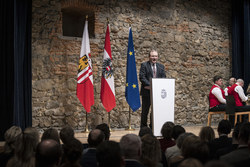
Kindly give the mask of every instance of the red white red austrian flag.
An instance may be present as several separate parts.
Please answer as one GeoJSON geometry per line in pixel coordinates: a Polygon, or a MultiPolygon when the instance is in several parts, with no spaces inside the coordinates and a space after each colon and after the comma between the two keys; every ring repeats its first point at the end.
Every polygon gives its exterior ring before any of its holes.
{"type": "Polygon", "coordinates": [[[101,93],[100,97],[103,105],[107,112],[111,111],[116,105],[115,96],[114,79],[113,72],[114,74],[112,63],[111,47],[110,42],[109,26],[107,26],[105,41],[104,51],[103,62],[102,70],[101,89],[101,93]]]}

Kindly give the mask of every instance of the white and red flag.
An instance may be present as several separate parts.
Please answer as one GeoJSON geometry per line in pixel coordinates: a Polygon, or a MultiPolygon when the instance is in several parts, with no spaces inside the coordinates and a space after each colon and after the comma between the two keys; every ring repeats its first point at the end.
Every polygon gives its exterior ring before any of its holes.
{"type": "Polygon", "coordinates": [[[105,40],[104,52],[103,61],[102,72],[101,87],[101,91],[100,98],[104,107],[105,108],[107,112],[109,112],[116,106],[115,95],[114,81],[113,72],[112,60],[111,49],[110,41],[109,26],[107,25],[106,35],[105,40]]]}
{"type": "Polygon", "coordinates": [[[78,71],[77,82],[77,96],[79,100],[85,109],[87,113],[91,111],[91,107],[94,103],[94,94],[93,83],[92,66],[90,56],[90,46],[89,42],[88,25],[88,21],[85,21],[85,23],[82,41],[81,47],[81,51],[80,55],[78,71]]]}

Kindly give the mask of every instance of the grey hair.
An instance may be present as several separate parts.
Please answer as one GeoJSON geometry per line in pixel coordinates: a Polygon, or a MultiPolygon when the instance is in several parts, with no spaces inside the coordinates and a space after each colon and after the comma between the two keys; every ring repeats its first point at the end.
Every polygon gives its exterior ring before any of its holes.
{"type": "Polygon", "coordinates": [[[240,83],[244,83],[244,80],[242,79],[237,79],[237,82],[240,83]]]}

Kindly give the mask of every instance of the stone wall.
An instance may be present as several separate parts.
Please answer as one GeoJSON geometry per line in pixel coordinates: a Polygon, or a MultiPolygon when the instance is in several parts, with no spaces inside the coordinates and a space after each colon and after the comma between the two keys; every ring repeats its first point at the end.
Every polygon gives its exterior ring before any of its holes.
{"type": "MultiPolygon", "coordinates": [[[[99,0],[95,1],[67,0],[73,3],[78,3],[89,5],[95,12],[95,38],[90,38],[94,82],[95,104],[92,108],[92,112],[88,115],[88,124],[90,128],[102,122],[108,123],[108,115],[100,101],[100,92],[101,70],[107,16],[110,21],[110,32],[115,82],[116,100],[117,106],[110,113],[110,124],[112,128],[126,128],[128,124],[128,106],[125,99],[126,65],[126,59],[129,24],[132,28],[138,74],[139,72],[140,64],[148,59],[148,53],[152,47],[159,52],[159,61],[166,66],[167,77],[176,79],[175,114],[175,123],[184,125],[195,124],[203,124],[207,122],[208,100],[208,95],[213,76],[217,74],[222,75],[224,79],[230,78],[231,70],[231,6],[229,0],[191,0],[187,1],[179,0],[157,0],[153,1],[133,0],[99,0]]],[[[66,0],[33,0],[32,17],[32,92],[33,126],[42,129],[53,127],[60,128],[67,123],[76,129],[84,129],[86,123],[85,112],[76,96],[76,84],[78,61],[80,52],[81,38],[66,37],[62,36],[62,18],[61,7],[66,0]]],[[[132,120],[132,127],[139,127],[141,109],[131,114],[132,120]]],[[[166,108],[163,112],[168,112],[166,108]]]]}

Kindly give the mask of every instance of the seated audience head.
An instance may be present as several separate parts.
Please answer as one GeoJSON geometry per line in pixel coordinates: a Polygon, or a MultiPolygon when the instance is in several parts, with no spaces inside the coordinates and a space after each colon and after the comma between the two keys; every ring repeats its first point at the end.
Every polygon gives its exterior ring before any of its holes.
{"type": "Polygon", "coordinates": [[[203,164],[206,163],[209,157],[209,150],[208,145],[204,142],[201,141],[199,137],[191,135],[191,136],[186,137],[184,141],[183,142],[181,149],[182,154],[185,159],[188,158],[195,158],[202,162],[203,164]]]}
{"type": "Polygon", "coordinates": [[[83,146],[81,142],[78,139],[74,138],[66,145],[64,145],[63,152],[64,150],[63,154],[64,152],[65,161],[63,165],[61,166],[79,165],[79,161],[80,162],[83,150],[83,146]]]}
{"type": "Polygon", "coordinates": [[[205,126],[207,127],[202,127],[200,131],[199,136],[201,140],[202,141],[207,142],[207,143],[211,141],[215,138],[215,133],[213,129],[214,128],[209,127],[211,126],[205,126]]]}
{"type": "Polygon", "coordinates": [[[89,147],[96,148],[100,143],[104,141],[105,137],[104,133],[99,129],[95,129],[91,131],[90,132],[88,136],[88,140],[87,138],[89,146],[89,147]]]}
{"type": "Polygon", "coordinates": [[[62,139],[63,144],[67,144],[66,143],[74,138],[74,131],[70,126],[66,126],[62,128],[59,134],[60,136],[61,141],[62,139]]]}
{"type": "Polygon", "coordinates": [[[230,135],[231,129],[231,122],[230,124],[229,120],[221,120],[218,125],[218,126],[217,130],[219,135],[224,134],[228,135],[229,133],[230,135]]]}
{"type": "Polygon", "coordinates": [[[160,162],[161,158],[161,152],[160,143],[158,139],[154,136],[147,134],[141,138],[142,144],[141,148],[142,152],[140,159],[141,163],[145,166],[149,167],[153,167],[157,165],[160,162]]]}
{"type": "Polygon", "coordinates": [[[181,126],[179,125],[175,125],[172,130],[172,137],[175,141],[177,139],[180,134],[185,133],[185,129],[181,126]]]}
{"type": "Polygon", "coordinates": [[[10,127],[5,133],[4,136],[5,142],[4,149],[4,153],[14,153],[15,147],[15,143],[17,139],[17,136],[21,134],[22,133],[22,129],[20,127],[16,126],[14,126],[10,127]]]}
{"type": "Polygon", "coordinates": [[[134,134],[129,134],[125,135],[121,138],[120,143],[120,147],[125,158],[126,159],[134,159],[139,160],[139,158],[141,154],[141,141],[140,137],[134,134]]]}
{"type": "Polygon", "coordinates": [[[178,167],[203,167],[203,164],[198,160],[194,158],[186,158],[188,159],[183,160],[178,167]]]}
{"type": "Polygon", "coordinates": [[[105,140],[109,140],[111,133],[110,135],[110,130],[108,125],[105,123],[103,123],[98,125],[97,124],[96,129],[100,129],[102,132],[103,130],[103,132],[105,136],[105,140]]]}
{"type": "Polygon", "coordinates": [[[247,123],[243,123],[240,129],[239,134],[239,138],[238,136],[239,141],[239,145],[247,145],[248,143],[250,132],[250,124],[249,122],[247,123]]]}
{"type": "Polygon", "coordinates": [[[152,129],[148,127],[145,126],[145,127],[140,128],[139,132],[138,136],[139,134],[139,137],[142,137],[147,134],[153,135],[152,129]]]}
{"type": "Polygon", "coordinates": [[[62,155],[62,150],[60,144],[56,141],[52,139],[43,139],[38,145],[36,151],[36,167],[50,167],[59,166],[61,157],[62,155]]]}
{"type": "Polygon", "coordinates": [[[18,135],[15,145],[15,155],[14,159],[15,159],[14,163],[18,163],[15,165],[18,166],[25,163],[28,165],[32,165],[31,166],[35,164],[35,153],[37,145],[39,141],[39,135],[38,131],[34,128],[33,127],[29,127],[25,129],[22,134],[18,135]]]}
{"type": "Polygon", "coordinates": [[[223,84],[223,80],[221,76],[217,75],[215,77],[214,75],[213,81],[214,83],[220,86],[224,85],[223,84]]]}
{"type": "Polygon", "coordinates": [[[236,82],[236,78],[232,77],[229,79],[229,85],[231,86],[235,84],[236,82]]]}
{"type": "Polygon", "coordinates": [[[183,142],[184,141],[186,137],[191,136],[196,136],[192,133],[185,133],[187,132],[180,134],[176,141],[176,144],[179,149],[181,149],[183,142]]]}
{"type": "Polygon", "coordinates": [[[175,124],[173,122],[167,121],[169,122],[165,122],[162,127],[161,129],[161,133],[163,137],[164,138],[168,140],[171,140],[172,138],[172,130],[175,124]]]}
{"type": "Polygon", "coordinates": [[[59,144],[60,142],[60,140],[59,135],[57,130],[53,128],[48,128],[50,129],[45,130],[41,138],[42,141],[48,139],[52,139],[58,142],[59,144]]]}
{"type": "Polygon", "coordinates": [[[123,167],[124,165],[124,160],[122,156],[120,147],[118,142],[113,141],[103,141],[97,148],[96,155],[98,167],[123,167]]]}

